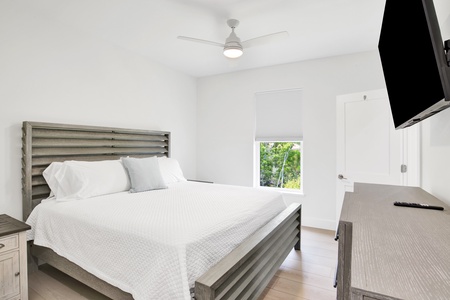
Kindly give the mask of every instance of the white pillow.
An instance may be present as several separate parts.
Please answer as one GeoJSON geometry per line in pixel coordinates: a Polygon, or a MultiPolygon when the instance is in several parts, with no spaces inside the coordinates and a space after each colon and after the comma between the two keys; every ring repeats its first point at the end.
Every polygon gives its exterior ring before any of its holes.
{"type": "Polygon", "coordinates": [[[160,168],[161,174],[166,184],[172,183],[176,182],[187,181],[187,180],[184,176],[178,161],[176,159],[172,158],[168,158],[164,156],[165,157],[158,157],[159,166],[160,168]]]}
{"type": "Polygon", "coordinates": [[[122,157],[122,162],[129,175],[131,187],[130,192],[134,193],[167,188],[167,186],[161,174],[158,159],[155,157],[138,158],[126,157],[122,157]]]}
{"type": "Polygon", "coordinates": [[[120,160],[105,160],[103,161],[65,161],[60,169],[55,173],[55,178],[58,183],[58,187],[55,194],[57,200],[64,200],[83,199],[96,196],[126,191],[130,190],[130,182],[127,173],[120,160]]]}
{"type": "Polygon", "coordinates": [[[57,180],[56,179],[55,175],[60,169],[63,165],[63,163],[61,162],[52,162],[43,172],[42,174],[48,185],[51,191],[49,197],[51,197],[57,194],[58,192],[59,184],[57,180]]]}

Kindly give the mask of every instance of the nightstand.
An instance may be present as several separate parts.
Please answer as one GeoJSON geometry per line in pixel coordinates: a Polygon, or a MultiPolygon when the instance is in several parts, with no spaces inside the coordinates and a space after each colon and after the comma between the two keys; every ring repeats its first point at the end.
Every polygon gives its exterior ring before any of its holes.
{"type": "Polygon", "coordinates": [[[0,299],[11,300],[28,300],[28,287],[27,264],[27,253],[26,230],[30,229],[31,227],[25,223],[15,219],[5,214],[0,214],[0,282],[2,283],[0,286],[0,299]]]}

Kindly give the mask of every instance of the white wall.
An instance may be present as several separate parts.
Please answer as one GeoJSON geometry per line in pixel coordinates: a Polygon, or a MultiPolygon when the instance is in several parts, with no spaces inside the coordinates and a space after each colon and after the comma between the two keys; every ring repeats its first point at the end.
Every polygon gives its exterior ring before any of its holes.
{"type": "Polygon", "coordinates": [[[440,26],[442,36],[444,41],[450,39],[450,1],[446,0],[435,0],[433,1],[434,3],[436,12],[440,26]]]}
{"type": "Polygon", "coordinates": [[[384,79],[377,51],[364,53],[295,63],[202,78],[198,82],[198,132],[197,173],[199,179],[210,180],[219,183],[252,186],[253,180],[253,162],[254,114],[254,93],[263,91],[299,88],[303,90],[304,128],[304,197],[289,197],[289,201],[303,202],[303,211],[302,216],[304,225],[331,229],[335,229],[336,202],[336,96],[344,94],[376,89],[385,88],[384,79]]]}
{"type": "MultiPolygon", "coordinates": [[[[450,108],[443,111],[425,120],[418,124],[421,128],[422,143],[421,148],[422,156],[421,160],[422,164],[422,175],[421,179],[423,188],[430,193],[450,205],[450,108]]],[[[444,40],[450,39],[450,2],[445,0],[436,0],[435,4],[442,35],[444,40]]]]}
{"type": "Polygon", "coordinates": [[[187,178],[195,177],[196,169],[196,104],[197,100],[196,79],[176,72],[112,45],[85,32],[81,32],[28,10],[22,1],[0,1],[0,142],[0,214],[5,213],[22,220],[21,179],[21,129],[22,121],[33,121],[105,126],[171,131],[173,140],[172,149],[172,156],[178,158],[187,178]]]}
{"type": "Polygon", "coordinates": [[[423,121],[417,125],[421,126],[422,145],[421,149],[422,175],[421,180],[423,189],[424,189],[436,197],[450,205],[450,109],[447,109],[423,121]]]}

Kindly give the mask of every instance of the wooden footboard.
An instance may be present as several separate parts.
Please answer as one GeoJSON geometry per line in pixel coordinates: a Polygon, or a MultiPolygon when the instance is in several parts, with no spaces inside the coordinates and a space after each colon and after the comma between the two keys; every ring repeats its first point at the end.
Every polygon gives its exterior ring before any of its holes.
{"type": "Polygon", "coordinates": [[[294,246],[296,250],[300,250],[301,204],[293,204],[259,230],[222,260],[198,279],[195,284],[195,296],[197,300],[230,299],[257,299],[294,246]]]}

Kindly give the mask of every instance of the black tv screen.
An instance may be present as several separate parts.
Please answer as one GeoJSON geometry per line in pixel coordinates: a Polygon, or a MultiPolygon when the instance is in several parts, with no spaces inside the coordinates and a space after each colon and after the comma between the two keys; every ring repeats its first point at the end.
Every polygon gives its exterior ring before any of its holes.
{"type": "Polygon", "coordinates": [[[425,119],[450,106],[450,73],[440,29],[433,2],[432,0],[410,0],[406,1],[392,0],[386,0],[378,47],[395,128],[398,129],[408,127],[425,119]]]}

